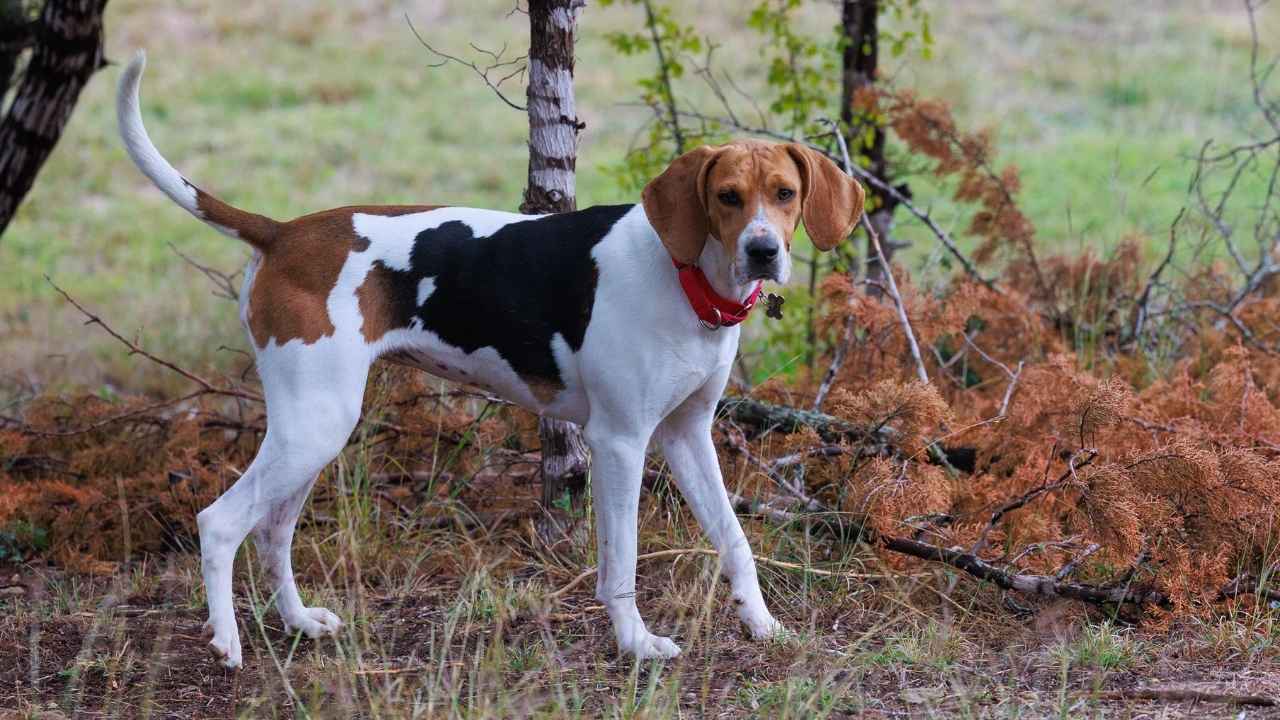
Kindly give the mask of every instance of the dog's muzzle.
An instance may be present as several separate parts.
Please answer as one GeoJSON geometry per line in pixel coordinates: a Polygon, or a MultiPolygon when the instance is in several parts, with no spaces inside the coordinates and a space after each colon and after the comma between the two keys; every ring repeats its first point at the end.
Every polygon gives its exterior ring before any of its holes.
{"type": "Polygon", "coordinates": [[[770,234],[763,234],[753,236],[747,239],[744,245],[744,252],[746,257],[745,268],[745,280],[768,280],[779,281],[781,270],[781,242],[770,234]]]}

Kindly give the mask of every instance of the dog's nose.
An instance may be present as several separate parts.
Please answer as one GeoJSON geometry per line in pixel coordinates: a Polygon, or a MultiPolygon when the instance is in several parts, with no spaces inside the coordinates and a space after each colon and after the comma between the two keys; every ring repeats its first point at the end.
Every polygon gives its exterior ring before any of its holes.
{"type": "Polygon", "coordinates": [[[779,250],[777,243],[767,240],[755,240],[748,244],[746,250],[749,259],[754,262],[768,262],[774,260],[778,254],[779,250]]]}

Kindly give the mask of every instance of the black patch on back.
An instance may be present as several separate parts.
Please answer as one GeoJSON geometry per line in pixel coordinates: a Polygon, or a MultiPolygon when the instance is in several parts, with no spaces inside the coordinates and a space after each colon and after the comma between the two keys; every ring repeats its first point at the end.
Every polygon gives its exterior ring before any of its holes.
{"type": "Polygon", "coordinates": [[[424,329],[434,332],[445,342],[471,353],[483,347],[493,347],[523,379],[536,378],[564,386],[550,346],[553,335],[559,333],[575,353],[581,348],[592,311],[599,271],[590,251],[634,205],[601,206],[508,224],[489,236],[475,237],[469,225],[453,220],[417,234],[411,254],[409,271],[397,271],[375,261],[389,279],[392,326],[407,327],[417,317],[424,329]],[[418,286],[424,278],[434,278],[435,288],[421,308],[417,304],[418,286]]]}

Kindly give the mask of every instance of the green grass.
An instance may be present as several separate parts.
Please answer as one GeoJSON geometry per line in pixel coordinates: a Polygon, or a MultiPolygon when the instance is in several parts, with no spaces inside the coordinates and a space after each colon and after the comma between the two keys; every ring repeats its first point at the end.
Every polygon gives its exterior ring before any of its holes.
{"type": "MultiPolygon", "coordinates": [[[[144,114],[158,147],[189,177],[229,201],[282,219],[346,203],[432,202],[514,208],[524,183],[526,119],[504,106],[464,67],[429,68],[431,59],[409,31],[400,6],[384,1],[305,3],[116,0],[107,9],[107,57],[122,62],[138,47],[147,47],[151,61],[143,87],[144,114]]],[[[1023,168],[1022,204],[1039,229],[1038,241],[1047,251],[1109,246],[1134,231],[1160,239],[1185,198],[1190,153],[1206,138],[1240,139],[1252,123],[1246,82],[1247,28],[1240,8],[1191,0],[1164,3],[1159,10],[1093,0],[1066,3],[964,0],[930,7],[936,43],[931,60],[912,53],[888,62],[887,77],[949,101],[966,128],[993,127],[1002,163],[1023,168]]],[[[233,308],[169,250],[170,244],[218,268],[233,270],[248,256],[244,248],[199,225],[160,196],[127,161],[116,136],[111,100],[119,67],[112,66],[92,79],[63,138],[0,246],[0,352],[7,370],[23,384],[99,384],[113,388],[166,390],[170,380],[127,358],[102,334],[86,330],[44,281],[45,274],[151,349],[185,363],[237,370],[243,359],[217,347],[245,348],[233,308]]],[[[635,26],[641,16],[636,8],[590,6],[583,15],[577,50],[578,107],[587,127],[580,146],[579,204],[633,200],[607,174],[649,114],[626,104],[638,95],[634,81],[651,70],[648,57],[618,58],[603,40],[606,32],[635,26]]],[[[466,43],[518,53],[527,41],[526,19],[500,0],[460,4],[441,3],[411,10],[418,31],[446,51],[475,55],[466,43]]],[[[678,7],[678,16],[716,39],[718,64],[751,94],[762,95],[763,61],[756,36],[745,27],[746,6],[702,3],[678,7]]],[[[961,237],[968,216],[927,176],[912,180],[918,200],[961,237]]],[[[938,248],[925,229],[903,217],[898,235],[915,243],[905,258],[914,266],[928,265],[938,248]]],[[[828,4],[810,3],[799,21],[810,33],[829,33],[836,16],[828,4]]],[[[680,96],[705,102],[708,93],[690,73],[679,87],[680,96]]],[[[1263,38],[1280,37],[1280,12],[1264,11],[1263,38]]],[[[795,358],[771,356],[759,373],[765,376],[795,358]]]]}

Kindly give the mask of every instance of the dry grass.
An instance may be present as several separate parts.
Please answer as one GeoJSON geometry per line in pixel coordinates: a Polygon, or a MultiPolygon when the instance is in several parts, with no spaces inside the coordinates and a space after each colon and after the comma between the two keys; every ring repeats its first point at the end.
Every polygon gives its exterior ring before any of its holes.
{"type": "MultiPolygon", "coordinates": [[[[666,666],[617,659],[606,615],[586,582],[553,602],[547,597],[589,564],[593,548],[562,542],[553,552],[539,541],[528,517],[477,527],[437,527],[441,501],[416,495],[361,482],[361,451],[355,447],[330,471],[304,515],[295,548],[295,566],[308,601],[334,608],[348,624],[337,638],[315,642],[284,634],[257,579],[253,551],[241,552],[236,584],[246,668],[225,672],[202,650],[203,599],[196,556],[182,551],[136,558],[108,574],[75,574],[44,563],[4,566],[0,621],[0,705],[24,717],[676,717],[880,717],[929,714],[1034,717],[1092,715],[1234,716],[1240,709],[1225,704],[1159,703],[1124,697],[1133,688],[1193,686],[1238,694],[1280,697],[1280,627],[1268,609],[1241,610],[1213,621],[1190,621],[1153,635],[1069,604],[1020,607],[992,588],[929,567],[906,574],[883,567],[874,556],[803,527],[778,527],[750,518],[746,528],[761,555],[839,574],[833,577],[769,566],[760,568],[767,598],[791,632],[787,640],[751,643],[729,610],[714,556],[694,552],[640,562],[641,608],[654,629],[676,636],[686,653],[666,666]]],[[[641,551],[705,546],[689,515],[660,480],[642,502],[641,551]]],[[[473,492],[514,506],[532,501],[533,487],[494,479],[473,492]]]]}

